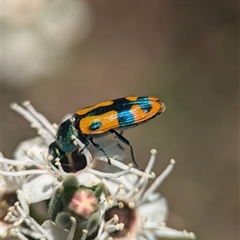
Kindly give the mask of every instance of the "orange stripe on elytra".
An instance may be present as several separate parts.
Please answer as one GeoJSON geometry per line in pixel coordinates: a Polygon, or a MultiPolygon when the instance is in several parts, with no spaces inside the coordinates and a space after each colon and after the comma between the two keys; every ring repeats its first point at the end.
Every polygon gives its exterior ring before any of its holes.
{"type": "Polygon", "coordinates": [[[136,101],[138,97],[136,96],[128,96],[130,97],[125,97],[126,100],[132,101],[136,101]]]}
{"type": "Polygon", "coordinates": [[[154,97],[150,97],[152,96],[148,97],[150,101],[155,102],[160,102],[160,100],[158,98],[154,97]]]}
{"type": "Polygon", "coordinates": [[[136,124],[142,122],[149,120],[153,118],[158,115],[160,114],[157,114],[163,111],[161,110],[165,110],[164,104],[160,103],[158,99],[157,98],[158,102],[155,101],[151,103],[151,107],[152,107],[150,111],[148,112],[143,111],[139,105],[133,105],[130,110],[132,113],[134,117],[134,120],[136,124]]]}
{"type": "Polygon", "coordinates": [[[106,102],[99,103],[95,105],[88,107],[86,107],[77,111],[76,114],[79,115],[84,115],[93,110],[99,107],[109,106],[114,103],[112,102],[114,101],[104,101],[106,102]]]}
{"type": "Polygon", "coordinates": [[[115,111],[113,110],[103,114],[95,116],[87,116],[81,119],[79,123],[79,127],[82,133],[85,134],[89,135],[100,134],[107,132],[108,130],[118,128],[119,126],[117,115],[117,111],[115,111]],[[98,129],[93,131],[89,129],[89,128],[93,122],[95,122],[96,121],[101,122],[102,124],[98,129]]]}

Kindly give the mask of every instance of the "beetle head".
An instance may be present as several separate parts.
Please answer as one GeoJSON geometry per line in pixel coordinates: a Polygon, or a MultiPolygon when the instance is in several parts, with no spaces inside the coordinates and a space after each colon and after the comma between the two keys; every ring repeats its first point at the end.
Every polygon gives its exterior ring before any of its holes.
{"type": "Polygon", "coordinates": [[[54,159],[59,158],[60,160],[65,156],[65,152],[61,151],[57,145],[56,142],[54,142],[50,144],[49,147],[49,152],[48,150],[49,156],[50,154],[53,158],[54,159]]]}

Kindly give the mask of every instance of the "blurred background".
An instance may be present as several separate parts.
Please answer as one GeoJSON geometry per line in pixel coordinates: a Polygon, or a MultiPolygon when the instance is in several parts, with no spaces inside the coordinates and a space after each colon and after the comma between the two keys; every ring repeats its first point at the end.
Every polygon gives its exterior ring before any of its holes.
{"type": "Polygon", "coordinates": [[[239,239],[239,190],[238,186],[239,154],[239,86],[238,79],[239,69],[239,14],[238,1],[233,0],[205,1],[153,0],[149,1],[133,0],[57,0],[49,1],[5,0],[2,4],[2,40],[1,129],[1,151],[9,158],[20,141],[35,136],[35,131],[29,128],[29,124],[8,107],[12,101],[20,103],[24,100],[30,100],[36,109],[43,114],[52,122],[60,122],[64,115],[98,102],[131,95],[143,95],[159,97],[167,106],[167,110],[158,118],[144,125],[128,130],[124,134],[132,143],[137,161],[142,168],[146,165],[150,155],[149,150],[155,147],[158,151],[158,160],[154,170],[159,175],[173,157],[176,161],[175,169],[160,188],[160,192],[168,199],[170,211],[167,225],[180,230],[185,229],[195,232],[198,238],[206,240],[239,239]]]}

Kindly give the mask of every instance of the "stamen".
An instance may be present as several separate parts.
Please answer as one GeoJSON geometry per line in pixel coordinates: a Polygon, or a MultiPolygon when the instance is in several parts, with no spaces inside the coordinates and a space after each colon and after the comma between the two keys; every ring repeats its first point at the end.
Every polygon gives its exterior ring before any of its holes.
{"type": "Polygon", "coordinates": [[[149,173],[154,179],[155,175],[151,171],[154,165],[156,158],[157,150],[155,149],[153,149],[150,151],[152,155],[151,156],[147,166],[144,173],[137,183],[135,184],[135,188],[139,190],[137,192],[129,191],[128,198],[135,196],[134,197],[136,202],[137,200],[137,199],[141,197],[145,190],[147,186],[148,183],[149,173]],[[138,193],[138,195],[135,194],[138,193]]]}
{"type": "Polygon", "coordinates": [[[106,201],[109,206],[113,205],[113,199],[110,195],[110,197],[108,197],[107,196],[106,201]]]}
{"type": "Polygon", "coordinates": [[[53,170],[53,172],[57,175],[65,175],[68,173],[65,173],[65,172],[61,167],[60,165],[59,169],[57,168],[50,162],[50,166],[51,168],[49,169],[53,170]]]}
{"type": "Polygon", "coordinates": [[[117,214],[115,214],[114,213],[113,218],[114,223],[118,223],[119,222],[119,218],[117,214]]]}
{"type": "Polygon", "coordinates": [[[122,223],[118,223],[120,224],[116,224],[116,230],[118,231],[122,231],[124,228],[124,224],[122,223]]]}
{"type": "Polygon", "coordinates": [[[150,150],[151,156],[147,166],[145,170],[146,173],[150,173],[153,168],[154,165],[156,160],[157,151],[156,149],[152,149],[150,150]]]}
{"type": "Polygon", "coordinates": [[[52,126],[56,131],[58,128],[58,124],[54,123],[53,122],[52,126]]]}
{"type": "Polygon", "coordinates": [[[100,171],[89,168],[85,170],[87,171],[85,172],[88,172],[101,177],[106,178],[118,178],[125,175],[126,174],[130,172],[129,168],[128,170],[127,168],[126,170],[114,173],[100,172],[100,171]]]}
{"type": "Polygon", "coordinates": [[[56,133],[55,129],[52,126],[52,125],[42,114],[38,113],[35,109],[30,103],[30,101],[24,101],[22,104],[40,123],[41,123],[43,127],[49,131],[52,134],[53,138],[56,134],[56,133]]]}
{"type": "Polygon", "coordinates": [[[134,209],[135,207],[135,203],[134,202],[130,202],[129,201],[128,206],[130,209],[134,209]]]}
{"type": "Polygon", "coordinates": [[[28,204],[24,193],[23,190],[19,189],[18,189],[16,193],[17,193],[17,197],[19,201],[20,202],[23,209],[26,214],[29,214],[29,206],[28,204]]]}
{"type": "Polygon", "coordinates": [[[72,136],[75,142],[76,140],[78,146],[79,144],[80,148],[80,149],[84,149],[82,153],[83,154],[85,155],[87,161],[87,165],[90,165],[93,161],[92,156],[91,154],[82,142],[77,138],[75,137],[77,136],[72,136]]]}
{"type": "Polygon", "coordinates": [[[17,237],[21,240],[30,240],[24,236],[21,232],[18,231],[20,230],[15,229],[14,233],[15,233],[17,237]]]}
{"type": "Polygon", "coordinates": [[[119,202],[118,205],[119,208],[122,209],[124,208],[124,203],[123,202],[119,202]]]}
{"type": "Polygon", "coordinates": [[[42,235],[42,234],[35,231],[35,229],[33,230],[20,226],[19,225],[19,229],[22,234],[29,236],[34,239],[45,240],[46,240],[46,237],[42,235]]]}
{"type": "MultiPolygon", "coordinates": [[[[121,162],[119,162],[119,161],[112,158],[110,158],[111,164],[112,165],[120,169],[125,170],[129,169],[129,172],[133,173],[139,176],[141,176],[145,174],[145,173],[135,168],[130,168],[125,164],[121,162]]],[[[105,157],[101,157],[97,159],[100,160],[104,162],[108,163],[108,159],[105,157]]],[[[146,175],[150,178],[151,178],[153,177],[149,174],[146,175]]]]}
{"type": "Polygon", "coordinates": [[[75,218],[71,216],[70,219],[72,223],[71,229],[70,230],[69,235],[67,239],[68,240],[72,240],[74,237],[75,232],[76,228],[77,222],[75,218]]]}
{"type": "Polygon", "coordinates": [[[83,234],[81,238],[81,240],[86,240],[88,232],[88,230],[86,229],[84,229],[82,230],[83,234]]]}
{"type": "Polygon", "coordinates": [[[49,165],[49,164],[48,160],[46,156],[46,152],[44,151],[40,151],[40,154],[42,157],[43,162],[47,165],[49,165]]]}
{"type": "Polygon", "coordinates": [[[98,232],[97,238],[95,239],[103,239],[105,238],[101,238],[99,237],[103,234],[101,233],[104,233],[105,220],[103,219],[102,219],[98,232]]]}
{"type": "Polygon", "coordinates": [[[52,155],[48,155],[47,158],[48,161],[52,161],[53,160],[53,156],[52,155]]]}
{"type": "Polygon", "coordinates": [[[50,172],[46,170],[24,170],[26,171],[11,172],[1,171],[1,174],[4,176],[24,176],[32,174],[44,174],[50,172]]]}
{"type": "Polygon", "coordinates": [[[120,194],[120,190],[121,192],[123,188],[124,190],[124,185],[122,184],[120,184],[117,189],[115,193],[112,197],[114,199],[118,197],[116,196],[120,194]]]}
{"type": "Polygon", "coordinates": [[[48,239],[52,239],[51,238],[47,232],[31,217],[27,214],[26,214],[20,205],[19,202],[16,202],[14,205],[24,220],[27,225],[32,229],[35,231],[36,230],[37,230],[42,234],[48,239]]]}
{"type": "Polygon", "coordinates": [[[29,124],[33,124],[35,125],[37,129],[42,129],[43,127],[35,117],[23,108],[16,103],[12,103],[10,106],[12,109],[21,115],[29,122],[31,123],[29,124]]]}
{"type": "Polygon", "coordinates": [[[0,160],[3,160],[0,162],[8,164],[15,166],[20,165],[24,165],[24,166],[28,165],[32,165],[41,166],[37,164],[32,160],[27,159],[29,160],[16,160],[18,161],[14,160],[8,159],[4,157],[0,160]]]}
{"type": "Polygon", "coordinates": [[[161,175],[159,175],[148,189],[144,194],[141,200],[141,203],[146,200],[149,195],[156,191],[156,190],[162,183],[166,178],[172,171],[174,167],[175,163],[175,162],[172,158],[170,162],[170,163],[167,167],[163,172],[161,175]]]}
{"type": "Polygon", "coordinates": [[[105,231],[109,232],[107,233],[115,232],[117,229],[116,225],[114,224],[109,223],[109,221],[107,222],[105,222],[105,231]]]}
{"type": "Polygon", "coordinates": [[[148,175],[144,174],[139,180],[138,178],[138,181],[134,184],[135,188],[129,191],[126,196],[129,199],[131,199],[135,201],[139,201],[138,200],[142,195],[145,190],[148,183],[148,175]]]}
{"type": "Polygon", "coordinates": [[[105,222],[107,225],[117,224],[119,220],[119,218],[117,214],[114,214],[112,217],[112,218],[105,222]]]}
{"type": "Polygon", "coordinates": [[[3,219],[4,222],[8,222],[9,221],[12,214],[13,213],[9,214],[9,212],[3,219]]]}
{"type": "Polygon", "coordinates": [[[19,219],[13,223],[13,227],[17,227],[20,226],[21,223],[24,222],[24,218],[21,218],[19,219]]]}

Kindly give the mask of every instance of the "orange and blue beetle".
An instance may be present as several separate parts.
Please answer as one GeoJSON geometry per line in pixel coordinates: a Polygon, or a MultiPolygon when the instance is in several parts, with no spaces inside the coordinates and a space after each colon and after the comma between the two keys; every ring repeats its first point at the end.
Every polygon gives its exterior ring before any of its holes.
{"type": "Polygon", "coordinates": [[[59,156],[60,160],[66,153],[71,153],[80,147],[75,145],[71,137],[74,136],[80,140],[85,146],[80,152],[80,153],[89,145],[89,141],[107,157],[109,163],[110,165],[110,158],[101,146],[93,141],[93,138],[98,138],[110,133],[114,133],[118,139],[130,147],[131,154],[133,162],[138,169],[138,166],[135,160],[133,149],[129,141],[125,138],[116,130],[122,131],[129,127],[133,127],[159,116],[166,108],[164,103],[161,103],[159,99],[155,97],[139,96],[129,96],[131,97],[126,97],[103,102],[89,107],[84,108],[78,111],[69,119],[61,123],[57,132],[55,142],[51,143],[49,147],[49,154],[55,158],[59,156]]]}

